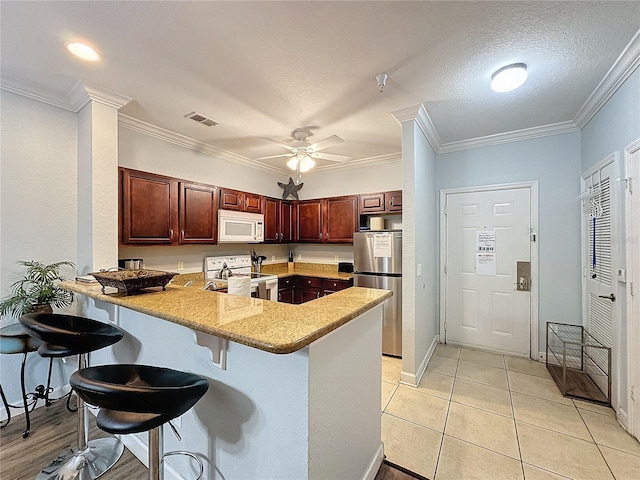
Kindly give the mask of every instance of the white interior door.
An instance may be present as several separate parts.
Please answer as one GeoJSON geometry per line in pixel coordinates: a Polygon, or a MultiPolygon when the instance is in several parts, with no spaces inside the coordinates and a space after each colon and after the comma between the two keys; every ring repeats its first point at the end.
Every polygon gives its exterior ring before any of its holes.
{"type": "MultiPolygon", "coordinates": [[[[616,358],[617,351],[615,341],[617,328],[614,324],[617,303],[615,299],[617,283],[616,276],[616,249],[612,247],[612,238],[615,234],[614,193],[614,162],[615,156],[611,155],[591,170],[583,175],[583,192],[592,192],[590,196],[582,200],[583,220],[584,270],[585,296],[584,325],[588,332],[606,347],[612,348],[612,359],[616,358]]],[[[604,350],[593,349],[590,353],[595,364],[589,374],[604,393],[608,395],[608,357],[604,350]]],[[[615,374],[614,367],[611,372],[615,374]]]]}
{"type": "MultiPolygon", "coordinates": [[[[444,332],[446,342],[477,347],[530,357],[531,291],[517,291],[516,262],[531,262],[531,187],[522,187],[447,194],[445,198],[445,305],[444,332]],[[493,252],[490,244],[493,237],[495,241],[493,252]]],[[[523,280],[531,287],[530,275],[523,280]]]]}

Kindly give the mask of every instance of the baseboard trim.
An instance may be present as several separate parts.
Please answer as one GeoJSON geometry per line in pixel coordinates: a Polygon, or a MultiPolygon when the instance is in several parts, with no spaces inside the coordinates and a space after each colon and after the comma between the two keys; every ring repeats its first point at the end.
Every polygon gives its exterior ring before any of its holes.
{"type": "Polygon", "coordinates": [[[381,465],[384,459],[384,444],[381,442],[372,461],[367,468],[361,480],[374,480],[381,465]]]}
{"type": "Polygon", "coordinates": [[[427,352],[421,362],[415,374],[405,373],[407,372],[401,372],[400,379],[400,383],[412,386],[418,386],[425,372],[429,362],[434,353],[438,343],[439,343],[439,335],[436,335],[433,340],[427,352]]]}

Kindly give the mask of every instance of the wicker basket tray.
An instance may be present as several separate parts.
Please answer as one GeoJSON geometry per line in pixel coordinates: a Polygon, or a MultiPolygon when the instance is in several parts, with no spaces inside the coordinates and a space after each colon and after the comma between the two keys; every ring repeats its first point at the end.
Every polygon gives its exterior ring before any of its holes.
{"type": "Polygon", "coordinates": [[[136,270],[103,271],[90,273],[102,286],[102,293],[105,293],[105,287],[114,287],[121,291],[125,291],[127,296],[144,288],[161,286],[164,291],[169,282],[177,273],[153,270],[141,269],[136,270]]]}

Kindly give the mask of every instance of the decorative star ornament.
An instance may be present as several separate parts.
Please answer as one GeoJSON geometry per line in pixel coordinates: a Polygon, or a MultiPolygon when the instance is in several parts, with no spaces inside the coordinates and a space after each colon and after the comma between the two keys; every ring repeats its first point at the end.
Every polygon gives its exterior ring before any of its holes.
{"type": "Polygon", "coordinates": [[[282,183],[283,182],[278,182],[279,187],[284,189],[282,199],[287,199],[287,197],[292,196],[297,200],[299,200],[298,192],[304,184],[302,183],[296,185],[293,179],[290,176],[288,184],[282,183]]]}

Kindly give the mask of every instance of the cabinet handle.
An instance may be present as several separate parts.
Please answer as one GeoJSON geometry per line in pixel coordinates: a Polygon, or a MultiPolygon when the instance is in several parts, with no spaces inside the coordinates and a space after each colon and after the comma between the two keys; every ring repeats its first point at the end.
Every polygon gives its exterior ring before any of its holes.
{"type": "Polygon", "coordinates": [[[185,234],[184,230],[181,230],[181,238],[183,239],[185,238],[185,234]]]}
{"type": "Polygon", "coordinates": [[[170,228],[169,231],[169,235],[170,239],[173,239],[173,229],[170,228]]]}
{"type": "Polygon", "coordinates": [[[319,290],[316,294],[316,298],[319,298],[320,296],[320,292],[319,290]]]}
{"type": "Polygon", "coordinates": [[[323,237],[323,233],[321,231],[320,233],[320,239],[324,238],[323,237]]]}

